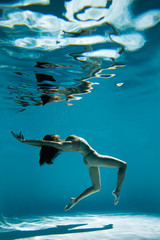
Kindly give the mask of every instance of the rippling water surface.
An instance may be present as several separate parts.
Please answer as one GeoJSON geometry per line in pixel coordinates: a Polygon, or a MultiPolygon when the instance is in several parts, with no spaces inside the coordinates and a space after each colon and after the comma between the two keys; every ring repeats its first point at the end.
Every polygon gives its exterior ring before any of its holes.
{"type": "Polygon", "coordinates": [[[112,239],[119,239],[120,234],[125,239],[150,239],[152,231],[154,235],[153,239],[160,239],[157,231],[159,216],[137,215],[137,218],[129,214],[122,217],[119,212],[147,213],[156,214],[160,213],[159,203],[160,199],[159,187],[160,151],[159,147],[160,125],[160,43],[160,4],[158,0],[152,1],[134,0],[72,0],[68,1],[58,0],[19,0],[0,1],[0,97],[1,126],[0,147],[1,152],[0,169],[0,190],[1,232],[15,232],[14,238],[8,233],[2,236],[6,239],[26,238],[38,236],[42,239],[61,239],[64,233],[70,238],[69,229],[84,223],[89,224],[95,216],[98,225],[91,224],[91,233],[77,232],[77,239],[96,239],[100,231],[100,239],[112,239]],[[83,165],[81,156],[75,153],[61,154],[56,160],[53,167],[45,166],[41,169],[38,165],[38,159],[39,149],[21,145],[10,134],[11,129],[17,133],[21,130],[27,139],[43,138],[46,133],[56,133],[61,135],[62,139],[71,134],[75,134],[85,138],[98,152],[120,158],[128,163],[127,172],[120,201],[116,209],[113,203],[112,193],[116,182],[116,172],[112,169],[101,169],[102,183],[102,188],[100,192],[82,201],[72,209],[72,214],[77,211],[86,213],[66,220],[63,210],[65,205],[71,196],[77,195],[90,185],[88,171],[83,165]],[[88,215],[90,211],[102,211],[102,215],[88,215]],[[134,228],[126,223],[133,220],[134,224],[134,228]],[[52,225],[50,232],[43,232],[43,229],[50,229],[52,225]],[[113,213],[111,217],[106,216],[107,212],[113,213]],[[48,216],[52,217],[27,217],[30,216],[48,216]],[[21,233],[25,230],[29,232],[25,235],[21,233]],[[130,229],[125,236],[126,228],[130,229]],[[56,228],[60,224],[62,230],[56,228]],[[21,216],[27,216],[25,221],[21,216]],[[125,218],[122,225],[120,220],[125,218]],[[114,237],[110,234],[114,230],[114,237]],[[96,233],[92,234],[98,226],[96,233]]]}
{"type": "MultiPolygon", "coordinates": [[[[39,5],[34,5],[33,10],[29,4],[49,4],[49,1],[23,1],[12,3],[1,3],[1,18],[0,22],[1,38],[0,42],[1,46],[1,60],[0,65],[2,78],[3,98],[14,100],[15,104],[11,107],[17,107],[19,111],[24,110],[31,105],[43,105],[49,102],[65,101],[69,105],[73,103],[73,100],[80,100],[84,94],[92,92],[93,86],[101,81],[108,81],[109,78],[114,78],[119,69],[123,67],[123,72],[127,71],[127,55],[140,51],[147,43],[147,32],[158,24],[160,20],[160,10],[157,9],[158,1],[155,8],[137,14],[133,13],[134,7],[136,12],[138,1],[127,0],[121,1],[117,0],[113,1],[99,0],[101,1],[78,1],[74,0],[64,2],[64,9],[62,8],[61,16],[56,16],[55,5],[58,4],[53,1],[49,13],[40,12],[39,5]]],[[[125,79],[115,80],[115,89],[119,87],[126,88],[125,79]]],[[[6,103],[11,106],[11,100],[6,103]]],[[[43,6],[44,12],[46,6],[43,6]]]]}

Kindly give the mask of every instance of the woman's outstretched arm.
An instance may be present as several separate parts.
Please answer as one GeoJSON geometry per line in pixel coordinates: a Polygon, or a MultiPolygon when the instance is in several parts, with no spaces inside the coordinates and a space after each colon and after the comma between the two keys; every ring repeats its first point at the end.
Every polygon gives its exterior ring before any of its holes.
{"type": "Polygon", "coordinates": [[[23,143],[29,144],[30,145],[39,147],[46,146],[54,147],[60,150],[65,151],[70,150],[68,149],[72,148],[72,142],[70,141],[63,141],[57,142],[45,140],[25,140],[21,132],[19,133],[21,134],[16,134],[12,131],[11,130],[12,135],[19,141],[23,143]]]}
{"type": "Polygon", "coordinates": [[[11,134],[19,141],[23,143],[29,144],[29,145],[41,147],[42,145],[42,140],[25,140],[21,132],[18,134],[17,134],[12,131],[11,130],[11,134]]]}

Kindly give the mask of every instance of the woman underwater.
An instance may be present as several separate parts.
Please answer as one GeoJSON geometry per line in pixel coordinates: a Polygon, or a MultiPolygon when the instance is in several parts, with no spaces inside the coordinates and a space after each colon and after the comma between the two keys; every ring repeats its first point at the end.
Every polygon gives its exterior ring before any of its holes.
{"type": "Polygon", "coordinates": [[[60,140],[60,136],[56,135],[47,135],[41,140],[25,140],[22,134],[16,134],[13,132],[11,132],[14,137],[21,142],[34,146],[41,147],[40,156],[40,160],[39,162],[42,166],[44,163],[51,164],[53,163],[53,159],[61,152],[77,152],[83,155],[85,165],[88,167],[90,176],[93,186],[87,189],[83,192],[76,198],[71,198],[69,204],[65,207],[65,211],[69,210],[81,200],[86,197],[100,190],[101,186],[100,177],[99,167],[109,167],[118,169],[117,184],[116,189],[112,193],[115,198],[114,204],[116,205],[118,203],[120,196],[120,192],[126,171],[127,163],[116,158],[109,156],[105,155],[101,155],[94,150],[87,142],[86,140],[80,137],[73,135],[68,136],[65,140],[60,140]]]}

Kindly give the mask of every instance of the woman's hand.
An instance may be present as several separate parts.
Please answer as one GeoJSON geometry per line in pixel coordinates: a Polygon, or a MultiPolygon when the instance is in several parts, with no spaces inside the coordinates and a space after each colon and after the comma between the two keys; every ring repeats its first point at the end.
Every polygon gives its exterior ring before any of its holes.
{"type": "Polygon", "coordinates": [[[21,132],[19,134],[15,134],[12,130],[11,133],[18,141],[23,142],[25,141],[23,136],[21,132]]]}

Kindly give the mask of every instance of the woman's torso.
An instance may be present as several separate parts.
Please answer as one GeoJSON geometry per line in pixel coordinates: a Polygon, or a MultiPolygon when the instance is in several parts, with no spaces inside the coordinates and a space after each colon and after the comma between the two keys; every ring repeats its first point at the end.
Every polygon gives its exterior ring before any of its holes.
{"type": "Polygon", "coordinates": [[[72,147],[72,151],[78,152],[79,153],[83,155],[84,159],[84,162],[88,168],[90,164],[89,164],[88,160],[91,159],[91,155],[97,155],[97,152],[90,146],[86,140],[80,137],[73,135],[71,135],[69,136],[64,140],[68,141],[72,141],[73,145],[72,147]]]}

